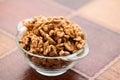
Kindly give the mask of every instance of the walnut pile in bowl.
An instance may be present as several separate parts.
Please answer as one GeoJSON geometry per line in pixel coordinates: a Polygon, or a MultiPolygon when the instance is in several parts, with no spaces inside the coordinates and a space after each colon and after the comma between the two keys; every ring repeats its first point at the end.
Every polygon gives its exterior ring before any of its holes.
{"type": "Polygon", "coordinates": [[[41,17],[34,17],[33,20],[26,22],[23,21],[24,26],[27,28],[27,29],[23,36],[19,42],[22,47],[26,50],[34,54],[36,54],[46,56],[66,56],[74,53],[80,49],[84,47],[86,40],[85,34],[84,33],[78,25],[62,17],[47,17],[49,18],[41,17]]]}
{"type": "Polygon", "coordinates": [[[82,29],[81,30],[80,26],[75,23],[74,23],[63,17],[46,17],[36,16],[38,17],[34,17],[31,19],[22,21],[22,22],[19,23],[23,25],[17,25],[18,30],[17,37],[17,42],[19,50],[23,53],[25,58],[29,65],[35,69],[35,70],[41,74],[49,76],[52,76],[59,75],[65,72],[69,69],[74,65],[76,61],[88,54],[88,46],[86,40],[86,36],[82,29]]]}

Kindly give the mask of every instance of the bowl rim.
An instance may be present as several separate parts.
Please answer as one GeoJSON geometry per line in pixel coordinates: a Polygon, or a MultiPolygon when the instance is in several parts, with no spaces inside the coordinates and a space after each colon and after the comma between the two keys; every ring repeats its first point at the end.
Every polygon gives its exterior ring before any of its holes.
{"type": "MultiPolygon", "coordinates": [[[[28,54],[36,57],[43,58],[47,58],[51,59],[56,58],[54,59],[58,58],[62,58],[66,59],[71,58],[74,56],[78,55],[79,54],[83,54],[81,53],[85,54],[83,52],[85,49],[87,45],[88,47],[88,42],[87,44],[88,41],[86,32],[81,28],[84,33],[86,37],[86,38],[85,42],[84,47],[72,54],[65,56],[54,56],[56,57],[48,56],[43,56],[36,54],[34,54],[26,50],[20,46],[19,41],[19,37],[18,39],[19,35],[20,31],[21,32],[18,27],[20,26],[21,28],[21,25],[24,29],[25,27],[24,25],[23,27],[22,21],[18,23],[17,28],[16,41],[17,46],[21,52],[22,51],[23,51],[28,54]]],[[[33,18],[28,18],[30,19],[23,19],[27,21],[28,21],[32,19],[33,18]]],[[[83,57],[79,57],[82,58],[86,56],[81,56],[83,57]]],[[[87,55],[87,54],[86,53],[86,55],[87,55]]]]}

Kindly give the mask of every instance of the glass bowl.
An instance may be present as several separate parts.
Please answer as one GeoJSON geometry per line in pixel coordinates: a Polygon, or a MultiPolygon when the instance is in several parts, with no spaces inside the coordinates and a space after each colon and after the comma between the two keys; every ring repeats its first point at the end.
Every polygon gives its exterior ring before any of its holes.
{"type": "MultiPolygon", "coordinates": [[[[17,46],[19,50],[23,56],[26,62],[34,69],[39,73],[46,76],[55,76],[60,75],[64,73],[68,70],[73,67],[78,60],[84,57],[88,54],[89,50],[89,48],[86,40],[85,47],[72,54],[67,56],[54,57],[50,57],[42,56],[35,54],[31,53],[24,49],[20,46],[19,41],[23,35],[26,30],[25,26],[23,26],[22,22],[19,22],[18,26],[17,27],[17,33],[16,38],[17,46]]],[[[32,19],[27,19],[24,21],[28,21],[32,19]]]]}

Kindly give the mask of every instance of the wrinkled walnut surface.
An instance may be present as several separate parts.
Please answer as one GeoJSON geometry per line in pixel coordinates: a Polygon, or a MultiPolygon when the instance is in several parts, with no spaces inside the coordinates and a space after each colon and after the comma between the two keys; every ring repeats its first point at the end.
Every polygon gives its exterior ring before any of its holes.
{"type": "Polygon", "coordinates": [[[47,17],[49,18],[42,17],[38,16],[40,17],[34,17],[33,20],[27,22],[23,21],[23,24],[27,29],[19,42],[22,47],[26,50],[34,54],[36,54],[44,56],[66,56],[72,54],[77,51],[84,47],[86,40],[85,34],[84,33],[78,25],[70,21],[65,18],[61,17],[47,17]]]}

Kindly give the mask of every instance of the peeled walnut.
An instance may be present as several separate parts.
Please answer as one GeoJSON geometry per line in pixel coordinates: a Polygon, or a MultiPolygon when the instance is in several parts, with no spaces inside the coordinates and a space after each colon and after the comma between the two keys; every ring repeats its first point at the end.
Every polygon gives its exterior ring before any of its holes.
{"type": "Polygon", "coordinates": [[[85,35],[79,26],[72,22],[71,22],[63,17],[50,17],[46,18],[44,17],[39,16],[35,17],[30,21],[27,22],[23,21],[23,24],[27,29],[23,36],[19,42],[22,47],[28,51],[39,55],[48,56],[62,56],[72,54],[78,50],[84,47],[86,39],[85,35]]]}
{"type": "Polygon", "coordinates": [[[59,44],[63,41],[62,40],[60,37],[57,41],[58,45],[59,44]]]}
{"type": "Polygon", "coordinates": [[[54,30],[50,30],[49,33],[50,37],[51,36],[54,34],[54,30]]]}
{"type": "Polygon", "coordinates": [[[60,56],[66,56],[70,54],[68,51],[64,51],[62,49],[59,53],[60,56]]]}
{"type": "Polygon", "coordinates": [[[64,32],[60,31],[59,31],[57,32],[56,32],[58,37],[63,37],[64,36],[64,32]]]}
{"type": "Polygon", "coordinates": [[[52,44],[56,44],[56,42],[48,35],[46,35],[46,39],[52,44]]]}
{"type": "MultiPolygon", "coordinates": [[[[52,17],[44,18],[46,17],[36,16],[38,17],[34,17],[31,21],[25,22],[27,21],[23,21],[23,24],[27,29],[23,35],[21,39],[19,42],[21,46],[22,47],[26,50],[36,55],[44,56],[49,57],[67,56],[73,54],[77,51],[83,48],[84,48],[86,40],[85,34],[84,33],[79,26],[63,17],[52,17]]],[[[47,69],[58,69],[66,66],[70,64],[71,62],[72,61],[67,61],[60,59],[47,59],[30,56],[30,55],[25,53],[25,55],[31,62],[39,67],[41,67],[47,69]]]]}
{"type": "Polygon", "coordinates": [[[64,45],[66,49],[66,50],[71,51],[75,50],[74,49],[73,46],[70,42],[66,42],[65,44],[64,42],[64,45]]]}

